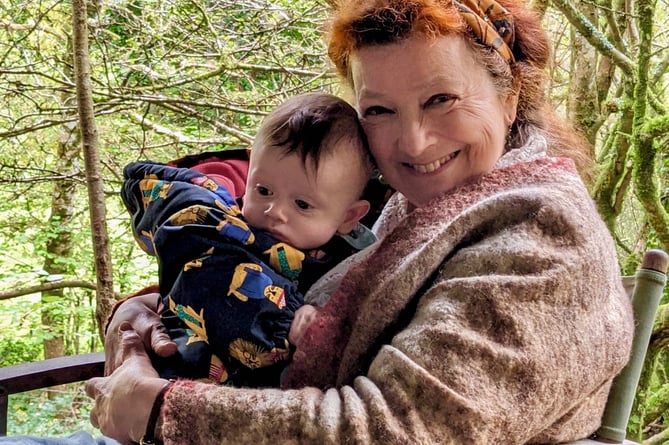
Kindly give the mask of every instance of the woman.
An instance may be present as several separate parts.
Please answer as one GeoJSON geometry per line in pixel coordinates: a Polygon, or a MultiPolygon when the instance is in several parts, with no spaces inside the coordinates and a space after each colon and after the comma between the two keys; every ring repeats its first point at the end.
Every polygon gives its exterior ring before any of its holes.
{"type": "Polygon", "coordinates": [[[585,146],[554,118],[543,97],[548,45],[537,18],[518,0],[462,0],[356,0],[344,2],[333,13],[328,53],[350,87],[384,179],[396,190],[375,227],[382,240],[312,288],[311,299],[330,295],[330,300],[297,345],[294,361],[284,380],[285,389],[239,389],[186,381],[167,384],[154,373],[142,345],[168,354],[172,348],[157,327],[153,297],[134,299],[122,305],[109,326],[109,377],[90,380],[86,392],[96,400],[91,420],[105,433],[125,443],[154,435],[169,444],[230,443],[554,443],[585,437],[597,428],[611,380],[627,361],[633,326],[631,310],[621,287],[613,242],[599,218],[574,165],[584,166],[585,146]]]}

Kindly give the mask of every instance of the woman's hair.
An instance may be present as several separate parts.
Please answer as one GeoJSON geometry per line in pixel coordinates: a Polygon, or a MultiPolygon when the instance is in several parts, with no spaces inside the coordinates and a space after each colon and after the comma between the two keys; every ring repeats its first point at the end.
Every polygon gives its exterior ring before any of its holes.
{"type": "Polygon", "coordinates": [[[359,120],[356,110],[344,100],[333,95],[322,93],[307,93],[290,98],[281,104],[265,117],[255,138],[252,149],[259,150],[273,147],[283,150],[284,154],[296,153],[300,155],[304,164],[311,161],[317,171],[321,156],[334,154],[340,141],[349,142],[352,157],[359,159],[360,165],[371,174],[373,163],[366,136],[359,120]]]}
{"type": "Polygon", "coordinates": [[[510,49],[515,60],[507,61],[493,48],[480,42],[464,20],[460,11],[461,5],[451,0],[340,0],[334,4],[328,36],[329,55],[339,72],[352,88],[350,59],[357,49],[378,45],[396,43],[418,34],[431,38],[455,34],[464,35],[476,58],[488,69],[501,96],[517,91],[519,95],[516,119],[510,130],[510,147],[522,146],[530,134],[540,132],[548,141],[549,155],[572,157],[584,179],[589,179],[592,161],[589,144],[564,120],[560,118],[546,98],[547,73],[546,69],[550,56],[548,36],[541,26],[539,17],[525,5],[524,0],[496,0],[511,15],[515,29],[515,35],[510,49]]]}

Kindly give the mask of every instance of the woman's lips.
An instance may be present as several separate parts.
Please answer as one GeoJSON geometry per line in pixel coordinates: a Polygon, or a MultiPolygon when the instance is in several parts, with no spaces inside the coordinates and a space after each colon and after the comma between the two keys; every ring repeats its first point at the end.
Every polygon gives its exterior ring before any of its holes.
{"type": "Polygon", "coordinates": [[[410,167],[414,170],[420,173],[426,174],[427,173],[431,173],[437,170],[449,161],[456,157],[460,153],[459,149],[458,151],[452,153],[432,162],[425,164],[404,164],[410,167]]]}

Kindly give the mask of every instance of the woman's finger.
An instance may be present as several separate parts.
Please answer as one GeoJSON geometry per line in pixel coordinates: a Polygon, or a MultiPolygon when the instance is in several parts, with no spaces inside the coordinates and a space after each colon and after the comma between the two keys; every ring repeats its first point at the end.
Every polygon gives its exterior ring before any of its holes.
{"type": "Polygon", "coordinates": [[[96,406],[92,406],[94,407],[91,409],[89,417],[90,417],[90,422],[95,428],[99,429],[100,427],[97,414],[96,406]]]}
{"type": "Polygon", "coordinates": [[[151,349],[158,355],[162,357],[168,357],[174,355],[177,351],[177,345],[172,341],[167,332],[165,326],[161,323],[157,323],[151,331],[151,349]]]}
{"type": "Polygon", "coordinates": [[[123,362],[136,355],[146,355],[146,351],[141,337],[129,324],[124,323],[119,327],[120,339],[120,353],[123,362]]]}
{"type": "Polygon", "coordinates": [[[90,412],[90,421],[92,425],[96,428],[100,428],[98,412],[99,408],[100,409],[99,405],[100,397],[102,393],[102,387],[107,379],[103,377],[95,377],[87,381],[85,385],[85,391],[86,395],[94,400],[94,405],[90,412]]]}
{"type": "Polygon", "coordinates": [[[156,312],[159,294],[153,293],[131,297],[118,306],[116,311],[107,326],[107,331],[105,341],[105,375],[109,375],[123,363],[123,358],[120,344],[122,336],[120,332],[130,326],[144,339],[145,348],[150,349],[152,345],[152,330],[154,326],[160,324],[160,318],[156,312]]]}
{"type": "Polygon", "coordinates": [[[102,377],[94,377],[85,382],[85,392],[88,397],[95,399],[96,396],[100,391],[98,387],[102,382],[104,378],[102,377]]]}

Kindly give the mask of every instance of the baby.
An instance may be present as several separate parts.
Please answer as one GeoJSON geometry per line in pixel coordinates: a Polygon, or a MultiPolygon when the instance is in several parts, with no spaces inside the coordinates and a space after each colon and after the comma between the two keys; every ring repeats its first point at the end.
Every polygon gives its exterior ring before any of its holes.
{"type": "Polygon", "coordinates": [[[163,321],[181,353],[175,358],[155,361],[162,377],[208,378],[238,386],[277,386],[280,373],[290,359],[289,335],[293,342],[300,337],[316,312],[315,308],[304,304],[302,295],[312,283],[341,260],[373,242],[374,237],[358,223],[370,209],[370,203],[361,197],[372,172],[373,164],[356,111],[344,101],[332,95],[312,93],[292,98],[278,107],[263,120],[251,149],[245,191],[241,204],[235,199],[239,193],[232,184],[243,182],[244,169],[221,169],[226,177],[202,172],[216,171],[210,163],[181,168],[148,162],[131,163],[124,171],[126,179],[122,196],[133,217],[133,229],[137,240],[146,251],[158,257],[163,321]],[[232,172],[242,177],[231,178],[232,172]]]}

